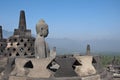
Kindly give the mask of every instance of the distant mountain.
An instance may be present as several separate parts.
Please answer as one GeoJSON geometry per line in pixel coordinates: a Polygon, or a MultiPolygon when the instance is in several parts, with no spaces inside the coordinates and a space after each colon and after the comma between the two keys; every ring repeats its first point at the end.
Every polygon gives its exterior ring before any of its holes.
{"type": "Polygon", "coordinates": [[[70,39],[64,39],[66,38],[61,39],[51,38],[47,38],[46,40],[49,44],[50,48],[56,47],[58,53],[61,54],[67,54],[76,53],[80,53],[81,52],[80,47],[81,49],[81,43],[70,39]]]}
{"type": "Polygon", "coordinates": [[[11,31],[3,30],[3,37],[6,38],[7,38],[13,35],[13,32],[11,31]]]}
{"type": "MultiPolygon", "coordinates": [[[[110,39],[106,40],[108,39],[96,40],[82,40],[84,41],[80,40],[82,41],[73,40],[65,38],[61,39],[53,38],[46,38],[46,40],[48,43],[51,50],[53,47],[56,47],[57,53],[60,54],[71,54],[76,53],[76,54],[80,53],[81,54],[85,54],[86,50],[87,43],[88,44],[90,44],[91,49],[91,53],[94,54],[116,54],[120,55],[120,40],[116,40],[112,39],[108,40],[110,39]]],[[[3,35],[6,39],[7,38],[13,35],[13,32],[8,31],[4,30],[3,31],[3,35]]],[[[33,34],[31,35],[35,37],[35,35],[33,34]]]]}
{"type": "MultiPolygon", "coordinates": [[[[3,37],[6,38],[7,38],[13,35],[13,32],[11,31],[3,30],[3,37]]],[[[35,37],[35,34],[32,34],[33,37],[35,37]]]]}
{"type": "Polygon", "coordinates": [[[118,40],[103,40],[105,39],[101,40],[87,40],[79,41],[68,39],[62,39],[48,38],[47,41],[51,47],[56,46],[58,53],[62,54],[67,53],[75,53],[79,54],[77,53],[84,54],[86,53],[86,48],[87,44],[90,44],[91,49],[91,53],[94,54],[102,54],[100,55],[107,54],[112,54],[110,55],[114,54],[112,55],[116,54],[120,55],[120,41],[118,40]]]}

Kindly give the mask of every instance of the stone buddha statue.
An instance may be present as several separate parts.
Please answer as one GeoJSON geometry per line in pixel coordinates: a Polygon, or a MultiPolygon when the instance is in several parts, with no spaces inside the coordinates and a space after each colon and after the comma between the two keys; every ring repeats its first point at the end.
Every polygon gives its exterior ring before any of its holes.
{"type": "Polygon", "coordinates": [[[36,25],[36,30],[37,34],[35,42],[35,56],[38,58],[46,58],[50,56],[50,51],[48,45],[45,40],[45,37],[47,37],[49,32],[48,27],[48,26],[43,19],[39,21],[36,25]]]}

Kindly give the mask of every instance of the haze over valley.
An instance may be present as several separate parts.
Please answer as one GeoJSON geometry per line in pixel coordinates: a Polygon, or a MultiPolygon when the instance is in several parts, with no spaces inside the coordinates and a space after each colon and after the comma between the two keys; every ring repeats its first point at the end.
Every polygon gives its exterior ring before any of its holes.
{"type": "MultiPolygon", "coordinates": [[[[104,54],[108,54],[112,55],[111,54],[115,55],[116,53],[116,55],[120,54],[120,42],[119,40],[111,39],[104,39],[88,40],[75,40],[67,38],[51,38],[49,37],[46,39],[51,49],[55,46],[57,50],[57,54],[73,54],[71,53],[80,54],[78,53],[83,54],[87,53],[86,52],[86,48],[87,44],[90,44],[91,48],[91,53],[94,54],[102,54],[100,55],[104,54]]],[[[5,30],[3,30],[3,35],[6,39],[7,38],[13,35],[13,32],[5,30]]],[[[35,34],[32,35],[35,37],[35,34]]]]}

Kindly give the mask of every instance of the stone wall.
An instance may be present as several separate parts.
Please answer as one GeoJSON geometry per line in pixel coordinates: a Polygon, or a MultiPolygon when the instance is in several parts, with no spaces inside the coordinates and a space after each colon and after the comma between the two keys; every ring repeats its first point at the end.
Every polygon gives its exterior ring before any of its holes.
{"type": "Polygon", "coordinates": [[[34,44],[35,38],[31,37],[16,37],[14,36],[9,38],[8,37],[6,50],[9,56],[34,56],[34,44]]]}
{"type": "Polygon", "coordinates": [[[6,41],[7,40],[3,38],[2,27],[1,25],[0,27],[0,55],[2,55],[6,54],[6,50],[5,49],[7,45],[6,41]]]}

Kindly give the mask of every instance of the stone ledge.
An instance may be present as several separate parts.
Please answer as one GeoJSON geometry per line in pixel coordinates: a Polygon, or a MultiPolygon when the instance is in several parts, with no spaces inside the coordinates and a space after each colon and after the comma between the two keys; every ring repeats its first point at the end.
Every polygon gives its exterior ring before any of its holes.
{"type": "Polygon", "coordinates": [[[100,75],[92,75],[94,76],[81,77],[83,78],[79,77],[68,77],[54,78],[37,78],[23,77],[13,76],[9,76],[9,79],[7,80],[101,80],[100,77],[100,75]]]}
{"type": "Polygon", "coordinates": [[[81,80],[81,78],[79,77],[68,77],[56,78],[35,78],[23,77],[11,76],[10,75],[8,80],[81,80]]]}
{"type": "Polygon", "coordinates": [[[100,77],[101,76],[97,74],[97,75],[88,76],[86,77],[82,77],[81,80],[101,80],[100,77]]]}

